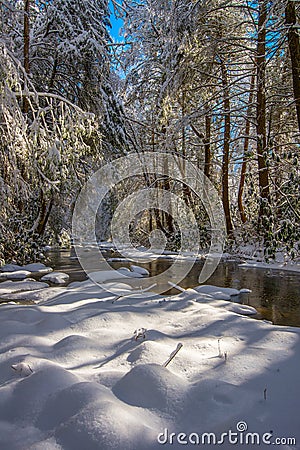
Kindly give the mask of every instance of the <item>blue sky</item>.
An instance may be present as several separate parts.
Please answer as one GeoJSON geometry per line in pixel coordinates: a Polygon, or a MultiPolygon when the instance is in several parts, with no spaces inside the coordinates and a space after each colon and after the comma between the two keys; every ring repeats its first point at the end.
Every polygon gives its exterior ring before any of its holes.
{"type": "Polygon", "coordinates": [[[120,19],[117,19],[114,14],[113,10],[113,6],[110,0],[109,5],[110,11],[112,12],[110,17],[110,21],[112,26],[112,28],[110,31],[111,36],[113,37],[115,41],[121,41],[124,39],[119,35],[120,33],[120,28],[122,27],[123,23],[124,22],[120,19]]]}

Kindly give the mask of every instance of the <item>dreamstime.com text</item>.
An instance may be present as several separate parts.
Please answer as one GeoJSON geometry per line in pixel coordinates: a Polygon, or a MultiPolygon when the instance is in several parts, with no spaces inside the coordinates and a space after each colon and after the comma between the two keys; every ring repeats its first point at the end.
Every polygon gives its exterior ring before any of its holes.
{"type": "Polygon", "coordinates": [[[221,445],[225,444],[236,445],[259,445],[263,444],[268,445],[296,445],[296,439],[293,437],[277,437],[273,435],[273,430],[265,433],[252,432],[248,431],[248,425],[245,421],[241,421],[236,424],[236,430],[229,429],[228,431],[218,434],[211,432],[204,432],[202,433],[192,432],[188,434],[183,432],[171,432],[166,428],[157,437],[158,443],[162,445],[167,444],[196,445],[221,445]]]}

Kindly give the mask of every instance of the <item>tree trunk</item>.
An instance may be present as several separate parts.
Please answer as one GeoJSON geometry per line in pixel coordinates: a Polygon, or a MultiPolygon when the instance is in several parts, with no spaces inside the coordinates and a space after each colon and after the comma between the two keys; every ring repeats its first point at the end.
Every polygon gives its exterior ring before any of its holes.
{"type": "Polygon", "coordinates": [[[204,170],[204,174],[210,179],[211,159],[211,147],[210,143],[211,139],[211,117],[208,113],[205,116],[205,134],[204,143],[205,155],[204,170]]]}
{"type": "MultiPolygon", "coordinates": [[[[168,213],[163,210],[161,211],[162,215],[162,222],[164,229],[164,230],[168,236],[172,236],[174,233],[174,227],[172,215],[172,206],[171,201],[168,206],[169,206],[169,213],[168,213]]],[[[164,159],[164,171],[165,175],[164,178],[162,182],[162,189],[167,190],[165,191],[171,192],[170,180],[168,176],[168,163],[167,159],[164,159]]]]}
{"type": "Polygon", "coordinates": [[[209,179],[210,177],[211,163],[211,147],[210,143],[211,137],[211,117],[208,113],[205,117],[205,136],[201,131],[200,133],[193,124],[190,125],[192,130],[193,130],[197,137],[198,137],[203,140],[204,146],[204,173],[209,179]]]}
{"type": "MultiPolygon", "coordinates": [[[[24,61],[23,61],[26,74],[29,75],[30,71],[30,61],[29,57],[30,39],[29,12],[30,14],[30,0],[24,0],[24,29],[23,33],[24,33],[23,37],[24,41],[23,53],[24,61]]],[[[23,101],[23,111],[24,113],[28,113],[29,105],[28,100],[26,96],[24,96],[23,101]]],[[[23,88],[25,88],[25,81],[24,84],[23,88]]]]}
{"type": "Polygon", "coordinates": [[[245,180],[247,164],[247,160],[248,156],[247,155],[249,148],[249,144],[250,122],[250,118],[251,112],[254,93],[255,77],[255,71],[251,77],[249,97],[248,104],[246,120],[245,131],[245,136],[243,154],[243,161],[241,171],[240,181],[238,193],[238,206],[242,223],[246,223],[247,219],[244,209],[243,202],[243,195],[245,180]]]}
{"type": "Polygon", "coordinates": [[[285,19],[288,26],[288,40],[292,69],[294,98],[295,102],[297,115],[299,132],[300,132],[300,45],[299,36],[297,28],[297,20],[295,7],[296,1],[289,0],[286,7],[285,12],[285,19]]]}
{"type": "Polygon", "coordinates": [[[49,90],[50,92],[53,91],[55,79],[57,73],[58,61],[58,57],[56,52],[54,59],[52,71],[50,80],[49,85],[49,90]]]}
{"type": "Polygon", "coordinates": [[[223,205],[226,221],[226,228],[228,236],[232,235],[233,228],[230,211],[229,188],[229,165],[230,143],[231,122],[230,109],[230,102],[228,81],[227,74],[227,69],[224,63],[225,62],[221,62],[222,83],[223,89],[223,97],[224,119],[224,147],[223,151],[222,172],[222,197],[223,205]]]}
{"type": "Polygon", "coordinates": [[[49,218],[53,204],[53,193],[51,193],[51,195],[50,199],[45,198],[45,196],[42,190],[41,191],[40,197],[41,195],[40,204],[40,209],[39,214],[31,230],[32,231],[40,236],[42,236],[43,235],[49,218]]]}
{"type": "Polygon", "coordinates": [[[267,10],[267,5],[266,0],[259,0],[258,36],[257,49],[257,109],[256,113],[257,125],[257,156],[258,164],[259,186],[260,196],[262,200],[259,213],[260,218],[264,213],[263,200],[267,200],[268,204],[270,202],[269,183],[269,177],[268,168],[266,164],[266,153],[267,149],[266,130],[266,97],[265,90],[266,68],[266,32],[267,10]]]}

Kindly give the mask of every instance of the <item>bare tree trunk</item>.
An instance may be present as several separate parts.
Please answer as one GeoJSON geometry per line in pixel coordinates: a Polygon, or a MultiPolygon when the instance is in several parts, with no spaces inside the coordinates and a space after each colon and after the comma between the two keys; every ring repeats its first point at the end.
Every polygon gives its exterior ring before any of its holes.
{"type": "Polygon", "coordinates": [[[50,199],[45,198],[45,196],[42,190],[41,189],[40,198],[41,196],[40,203],[40,209],[39,214],[31,230],[32,231],[40,236],[42,236],[43,235],[49,218],[53,204],[54,196],[53,198],[53,193],[52,191],[50,199]]]}
{"type": "Polygon", "coordinates": [[[182,155],[185,156],[186,156],[186,128],[184,118],[185,118],[186,110],[186,96],[184,92],[183,92],[181,96],[181,103],[180,101],[181,107],[181,115],[183,126],[182,124],[181,137],[181,142],[182,140],[181,147],[182,155]]]}
{"type": "MultiPolygon", "coordinates": [[[[172,204],[170,203],[168,204],[170,213],[168,213],[162,210],[162,222],[164,227],[164,231],[170,236],[174,234],[174,227],[172,215],[172,204]]],[[[166,158],[164,161],[164,172],[166,175],[163,180],[162,183],[162,188],[167,191],[171,192],[170,180],[168,176],[168,171],[169,173],[168,166],[168,162],[166,158]]]]}
{"type": "Polygon", "coordinates": [[[286,7],[285,12],[285,17],[286,23],[289,27],[288,32],[288,39],[290,55],[292,68],[294,97],[295,101],[298,123],[299,133],[300,131],[300,44],[298,31],[297,26],[297,20],[295,7],[296,1],[289,0],[286,7]]]}
{"type": "Polygon", "coordinates": [[[228,80],[227,73],[227,69],[223,61],[221,63],[222,80],[223,90],[223,99],[224,117],[225,121],[224,126],[224,147],[223,151],[222,172],[222,199],[226,222],[226,228],[228,236],[232,235],[233,228],[230,211],[229,190],[229,165],[230,143],[231,122],[230,109],[230,102],[228,80]]]}
{"type": "Polygon", "coordinates": [[[55,79],[57,73],[58,61],[57,53],[56,52],[54,59],[52,71],[50,80],[49,85],[49,91],[53,91],[55,79]]]}
{"type": "Polygon", "coordinates": [[[205,156],[204,169],[204,173],[210,180],[211,160],[211,147],[210,143],[211,139],[211,117],[212,116],[207,113],[205,116],[205,135],[204,142],[205,156]]]}
{"type": "MultiPolygon", "coordinates": [[[[30,61],[29,57],[30,39],[30,27],[29,22],[30,4],[30,0],[24,0],[24,29],[23,33],[24,33],[23,37],[24,41],[23,53],[24,61],[24,68],[27,75],[30,73],[30,61]]],[[[23,101],[23,111],[24,113],[28,113],[29,104],[26,96],[24,96],[23,101]]]]}
{"type": "MultiPolygon", "coordinates": [[[[265,90],[266,68],[266,32],[267,10],[266,0],[259,0],[258,36],[257,49],[257,109],[256,113],[257,125],[257,154],[258,166],[259,184],[260,196],[262,200],[267,200],[268,204],[270,202],[269,181],[269,176],[268,169],[266,162],[267,141],[266,136],[266,97],[265,90]]],[[[263,201],[261,205],[259,214],[260,218],[264,212],[263,201]]]]}
{"type": "Polygon", "coordinates": [[[203,133],[196,129],[196,127],[192,124],[190,125],[192,130],[193,130],[197,137],[198,137],[203,140],[204,146],[204,173],[209,179],[210,177],[211,165],[211,148],[210,144],[211,136],[211,117],[208,113],[205,117],[205,136],[203,133]]]}
{"type": "Polygon", "coordinates": [[[242,222],[242,223],[246,223],[247,219],[244,209],[243,202],[243,195],[245,180],[247,165],[247,160],[248,156],[247,155],[249,148],[249,144],[250,122],[250,118],[251,112],[254,93],[255,77],[255,71],[251,77],[249,97],[248,104],[246,120],[245,131],[244,147],[243,152],[243,161],[241,171],[240,181],[238,193],[238,206],[242,222]]]}

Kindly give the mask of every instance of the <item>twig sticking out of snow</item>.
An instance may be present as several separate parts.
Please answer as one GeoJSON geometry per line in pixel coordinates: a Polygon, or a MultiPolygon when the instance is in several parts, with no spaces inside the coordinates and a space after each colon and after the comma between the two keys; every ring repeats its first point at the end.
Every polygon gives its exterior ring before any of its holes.
{"type": "Polygon", "coordinates": [[[180,291],[183,292],[185,292],[185,289],[174,283],[170,281],[168,281],[168,284],[174,288],[175,288],[180,291]]]}
{"type": "Polygon", "coordinates": [[[265,388],[264,391],[264,399],[266,402],[267,398],[267,388],[265,388]]]}
{"type": "Polygon", "coordinates": [[[178,343],[177,347],[176,348],[170,355],[168,359],[163,365],[163,367],[167,367],[167,366],[172,360],[183,346],[183,344],[182,343],[178,343]]]}
{"type": "Polygon", "coordinates": [[[140,291],[142,292],[146,292],[151,290],[152,288],[157,286],[157,283],[155,283],[145,288],[140,287],[140,291]]]}
{"type": "Polygon", "coordinates": [[[220,339],[218,339],[218,357],[221,358],[223,357],[223,355],[221,351],[220,339]]]}
{"type": "Polygon", "coordinates": [[[152,289],[153,287],[157,286],[157,283],[155,283],[150,286],[145,288],[140,287],[140,290],[135,292],[134,291],[127,294],[120,295],[115,298],[112,302],[113,303],[114,303],[119,300],[119,299],[128,297],[133,296],[137,294],[143,293],[148,291],[152,289]]]}
{"type": "Polygon", "coordinates": [[[11,368],[17,373],[21,375],[19,376],[23,376],[25,377],[30,375],[33,371],[29,365],[29,364],[22,362],[17,364],[11,365],[11,368]]]}
{"type": "Polygon", "coordinates": [[[228,357],[228,353],[226,352],[224,352],[225,364],[227,361],[228,357]]]}
{"type": "Polygon", "coordinates": [[[142,338],[145,339],[146,337],[146,331],[148,331],[144,328],[140,328],[134,331],[134,338],[137,342],[138,338],[142,338]]]}

